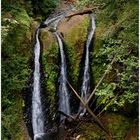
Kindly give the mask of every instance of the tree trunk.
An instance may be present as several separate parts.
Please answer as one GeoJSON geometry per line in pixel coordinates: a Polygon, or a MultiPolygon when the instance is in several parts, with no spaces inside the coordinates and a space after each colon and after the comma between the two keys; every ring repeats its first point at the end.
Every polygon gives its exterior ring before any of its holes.
{"type": "Polygon", "coordinates": [[[93,9],[89,8],[85,9],[85,10],[74,13],[70,14],[71,15],[66,16],[66,18],[70,18],[77,15],[90,14],[91,14],[93,9]]]}

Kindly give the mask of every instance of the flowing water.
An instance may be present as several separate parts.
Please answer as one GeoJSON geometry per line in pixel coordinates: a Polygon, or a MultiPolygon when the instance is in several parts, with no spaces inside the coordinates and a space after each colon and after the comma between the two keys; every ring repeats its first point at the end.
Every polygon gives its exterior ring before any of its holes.
{"type": "MultiPolygon", "coordinates": [[[[84,72],[82,82],[81,92],[81,96],[84,101],[87,101],[88,96],[89,98],[90,86],[90,68],[89,64],[90,64],[89,58],[89,54],[90,54],[89,50],[93,37],[96,25],[95,27],[95,19],[94,14],[90,14],[90,23],[91,21],[90,25],[91,23],[90,27],[87,40],[86,43],[86,53],[84,65],[84,72]]],[[[86,109],[81,106],[83,105],[80,105],[79,111],[81,112],[80,116],[83,116],[85,114],[86,110],[86,109]]]]}
{"type": "Polygon", "coordinates": [[[39,33],[39,29],[37,29],[36,32],[36,43],[34,47],[34,65],[33,82],[33,87],[32,104],[32,125],[33,129],[34,139],[35,140],[39,137],[40,137],[45,133],[44,124],[44,119],[42,109],[40,88],[41,88],[40,81],[40,61],[39,63],[40,55],[40,50],[39,33]]]}
{"type": "MultiPolygon", "coordinates": [[[[68,115],[70,115],[70,110],[69,97],[67,85],[67,80],[66,82],[67,77],[66,68],[67,70],[66,65],[66,61],[64,52],[63,43],[61,37],[59,33],[55,33],[56,37],[57,38],[60,50],[61,60],[61,68],[59,82],[60,83],[59,88],[59,110],[63,112],[68,115]]],[[[63,121],[65,118],[65,116],[61,115],[60,120],[61,121],[63,121]]]]}
{"type": "Polygon", "coordinates": [[[46,19],[43,24],[45,24],[45,25],[50,27],[48,28],[53,28],[51,29],[56,30],[57,28],[58,23],[64,18],[65,18],[65,13],[62,13],[62,14],[55,17],[46,19]]]}
{"type": "Polygon", "coordinates": [[[57,14],[53,15],[48,18],[43,22],[42,23],[43,25],[52,29],[55,31],[57,30],[57,27],[60,21],[64,19],[68,14],[69,13],[71,13],[69,12],[76,10],[74,8],[70,6],[69,8],[57,14]]]}
{"type": "MultiPolygon", "coordinates": [[[[41,84],[40,77],[41,79],[40,68],[40,61],[39,63],[40,55],[40,51],[39,32],[40,31],[39,27],[36,31],[36,43],[34,47],[34,67],[33,80],[33,84],[32,103],[32,125],[34,137],[34,140],[41,139],[46,135],[45,132],[45,119],[43,115],[43,111],[41,99],[41,84]]],[[[60,102],[59,110],[67,114],[70,114],[69,99],[68,94],[68,90],[66,84],[66,66],[65,57],[63,49],[63,44],[60,37],[59,36],[57,32],[56,35],[56,36],[58,40],[60,48],[61,56],[61,71],[59,92],[60,94],[60,98],[59,102],[60,102]]],[[[58,23],[64,18],[65,18],[66,13],[68,13],[68,11],[66,12],[64,12],[54,17],[48,18],[43,24],[50,28],[52,28],[55,30],[56,30],[58,23]]],[[[61,120],[63,120],[65,116],[61,116],[61,120]]]]}
{"type": "MultiPolygon", "coordinates": [[[[41,99],[41,83],[40,64],[40,50],[39,33],[40,29],[38,28],[36,31],[36,43],[34,47],[34,64],[33,83],[32,102],[32,126],[33,130],[34,140],[41,139],[45,136],[45,119],[43,115],[43,111],[41,99]]],[[[58,32],[55,32],[55,35],[57,39],[59,45],[61,58],[61,67],[59,81],[59,111],[63,112],[65,114],[70,115],[70,110],[69,95],[67,85],[67,80],[66,82],[67,76],[67,72],[66,60],[64,52],[64,48],[63,44],[62,37],[58,32]]],[[[93,36],[95,28],[95,22],[94,15],[92,14],[90,14],[91,20],[91,26],[89,31],[88,38],[86,44],[86,56],[85,60],[84,67],[83,81],[81,91],[81,97],[82,97],[84,101],[86,101],[89,95],[90,87],[90,82],[89,57],[89,49],[93,36]]],[[[52,26],[56,31],[56,28],[59,22],[64,18],[65,18],[66,13],[62,14],[60,14],[60,15],[50,19],[47,19],[44,23],[48,26],[52,26]]],[[[81,105],[79,109],[81,112],[80,116],[81,115],[82,115],[87,111],[81,105]]],[[[64,114],[60,116],[60,121],[62,122],[65,118],[64,114]]]]}

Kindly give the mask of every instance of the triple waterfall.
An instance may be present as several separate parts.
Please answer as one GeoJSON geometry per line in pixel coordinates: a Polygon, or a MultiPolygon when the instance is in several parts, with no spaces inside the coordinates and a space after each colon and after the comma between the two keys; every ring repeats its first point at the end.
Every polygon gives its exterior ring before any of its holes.
{"type": "MultiPolygon", "coordinates": [[[[35,38],[36,44],[35,42],[34,51],[34,63],[33,82],[32,101],[32,118],[33,138],[35,140],[43,139],[43,135],[45,135],[45,120],[43,112],[41,97],[41,78],[40,66],[41,68],[40,61],[40,48],[39,33],[40,29],[39,27],[36,31],[35,38]]],[[[61,59],[60,70],[60,76],[58,81],[59,85],[58,93],[59,97],[58,106],[58,110],[64,113],[64,114],[71,115],[70,100],[70,95],[67,85],[68,87],[67,80],[67,70],[66,55],[65,57],[63,38],[60,33],[56,30],[57,25],[65,16],[64,15],[60,15],[60,16],[44,21],[48,24],[52,24],[55,28],[55,34],[58,44],[60,52],[61,59]]],[[[90,94],[90,69],[89,65],[90,61],[89,60],[90,50],[89,48],[91,44],[93,37],[95,29],[95,21],[94,14],[90,14],[90,25],[89,32],[87,37],[86,46],[86,54],[84,62],[84,71],[82,79],[81,94],[81,98],[86,102],[90,94]]],[[[80,104],[79,108],[80,116],[82,116],[86,113],[86,109],[80,104]]],[[[64,121],[66,117],[62,114],[60,114],[60,123],[64,121]]],[[[47,140],[47,136],[45,139],[47,140]]]]}

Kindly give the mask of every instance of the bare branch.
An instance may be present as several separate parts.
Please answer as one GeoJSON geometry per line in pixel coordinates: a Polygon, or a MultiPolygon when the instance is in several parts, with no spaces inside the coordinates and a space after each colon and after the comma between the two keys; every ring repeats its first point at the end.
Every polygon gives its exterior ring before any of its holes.
{"type": "Polygon", "coordinates": [[[76,119],[72,116],[65,113],[61,111],[58,111],[59,113],[67,117],[68,118],[72,118],[70,119],[74,120],[76,119]]]}
{"type": "Polygon", "coordinates": [[[73,91],[75,95],[76,95],[83,105],[91,115],[94,119],[95,121],[102,129],[103,130],[108,134],[110,134],[108,132],[104,127],[102,123],[91,110],[88,106],[79,95],[74,89],[68,81],[66,80],[68,84],[73,91]]]}
{"type": "MultiPolygon", "coordinates": [[[[110,70],[110,66],[114,63],[115,59],[115,55],[114,57],[109,65],[107,69],[101,78],[99,82],[98,82],[96,86],[89,97],[85,104],[87,105],[91,99],[94,95],[97,89],[100,85],[104,79],[106,75],[109,71],[110,70]]],[[[81,112],[80,110],[76,117],[77,118],[78,118],[81,112]]]]}
{"type": "Polygon", "coordinates": [[[91,14],[93,9],[92,8],[89,8],[85,9],[85,10],[74,13],[70,14],[67,16],[66,17],[66,18],[70,18],[77,15],[90,14],[91,14]]]}
{"type": "Polygon", "coordinates": [[[107,69],[103,75],[98,83],[89,97],[86,103],[87,105],[91,99],[94,95],[97,89],[100,85],[104,79],[106,75],[109,71],[110,70],[110,66],[114,63],[115,59],[115,55],[114,57],[109,65],[107,69]]]}

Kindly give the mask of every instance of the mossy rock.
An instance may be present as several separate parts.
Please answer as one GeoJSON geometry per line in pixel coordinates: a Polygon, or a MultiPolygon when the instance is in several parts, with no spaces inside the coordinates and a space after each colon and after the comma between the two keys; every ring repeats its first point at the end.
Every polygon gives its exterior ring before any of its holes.
{"type": "Polygon", "coordinates": [[[43,82],[46,89],[46,93],[45,93],[47,97],[50,104],[50,112],[51,114],[55,114],[56,112],[56,102],[57,90],[57,86],[59,70],[59,47],[56,40],[55,35],[46,28],[40,30],[40,40],[42,48],[42,64],[44,76],[44,82],[43,82]]]}
{"type": "Polygon", "coordinates": [[[58,49],[57,45],[57,41],[54,34],[51,32],[47,30],[49,29],[45,28],[45,29],[41,29],[40,32],[40,40],[42,44],[44,54],[45,53],[47,53],[51,47],[55,45],[58,49]]]}
{"type": "MultiPolygon", "coordinates": [[[[128,140],[129,137],[129,140],[137,140],[138,138],[138,124],[132,119],[128,117],[115,113],[106,113],[100,118],[103,123],[105,127],[109,132],[112,136],[112,138],[111,139],[116,140],[120,140],[125,139],[123,140],[128,140]]],[[[83,123],[79,128],[77,131],[76,135],[81,135],[80,140],[106,140],[110,139],[109,136],[95,124],[91,122],[92,123],[88,122],[89,123],[83,123]]]]}
{"type": "Polygon", "coordinates": [[[77,84],[79,74],[80,70],[80,65],[81,59],[83,55],[84,48],[87,36],[89,24],[89,19],[88,15],[84,15],[82,16],[78,15],[68,19],[66,19],[63,21],[62,22],[58,28],[58,31],[62,33],[63,35],[66,46],[65,48],[68,62],[68,74],[70,78],[71,76],[71,80],[73,80],[73,83],[75,87],[77,84]]]}

